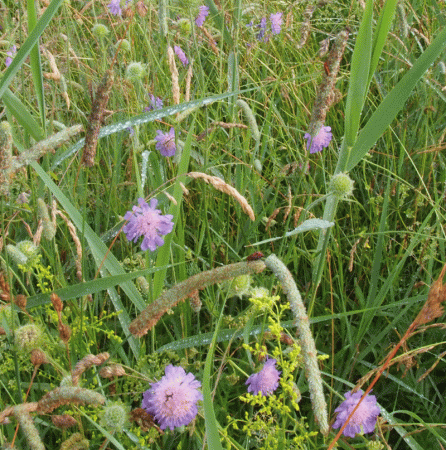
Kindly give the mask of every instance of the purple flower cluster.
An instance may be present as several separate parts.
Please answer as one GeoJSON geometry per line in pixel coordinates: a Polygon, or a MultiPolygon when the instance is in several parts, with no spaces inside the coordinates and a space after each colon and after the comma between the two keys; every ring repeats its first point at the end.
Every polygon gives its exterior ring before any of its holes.
{"type": "MultiPolygon", "coordinates": [[[[378,415],[380,414],[380,407],[377,405],[376,396],[372,395],[367,395],[349,421],[343,432],[344,435],[353,438],[356,434],[365,433],[371,433],[374,431],[378,415]]],[[[336,429],[342,427],[350,414],[358,403],[363,394],[362,389],[354,393],[348,391],[345,395],[346,400],[342,402],[340,406],[334,410],[338,413],[335,421],[332,428],[336,429]]]]}
{"type": "Polygon", "coordinates": [[[199,13],[195,20],[196,25],[199,27],[203,26],[204,22],[205,22],[206,18],[209,14],[209,7],[207,6],[200,6],[199,11],[199,13]]]}
{"type": "Polygon", "coordinates": [[[9,66],[12,62],[15,55],[17,51],[17,47],[18,46],[14,45],[5,53],[9,56],[6,57],[5,62],[6,67],[10,67],[9,66]]]}
{"type": "Polygon", "coordinates": [[[148,112],[154,110],[162,109],[163,107],[163,102],[161,98],[157,97],[156,98],[153,94],[149,94],[149,106],[145,107],[145,111],[148,112]]]}
{"type": "Polygon", "coordinates": [[[280,374],[281,372],[276,369],[276,365],[277,361],[274,359],[267,359],[262,369],[257,373],[250,375],[245,383],[248,387],[248,392],[252,392],[256,396],[259,392],[263,396],[267,396],[271,394],[278,388],[279,384],[280,374]]]}
{"type": "Polygon", "coordinates": [[[168,365],[165,369],[165,374],[160,381],[151,384],[151,388],[143,394],[142,406],[148,413],[153,415],[155,419],[159,424],[161,429],[169,427],[172,431],[176,427],[187,425],[194,419],[198,411],[197,402],[204,399],[202,394],[198,389],[202,386],[192,373],[186,373],[182,367],[176,367],[172,365],[168,365]]]}
{"type": "Polygon", "coordinates": [[[173,126],[168,133],[163,133],[161,130],[157,130],[157,136],[154,138],[157,142],[155,148],[160,151],[163,156],[168,157],[175,155],[176,150],[175,139],[175,131],[173,126]]]}
{"type": "Polygon", "coordinates": [[[107,6],[111,14],[117,16],[121,16],[122,12],[122,10],[120,6],[120,0],[111,0],[111,1],[107,6]]]}
{"type": "Polygon", "coordinates": [[[162,215],[160,210],[156,208],[158,202],[155,198],[150,200],[150,205],[145,202],[143,198],[138,199],[139,206],[133,206],[132,211],[127,212],[123,218],[129,222],[123,228],[123,232],[125,233],[128,240],[135,242],[142,236],[144,236],[141,246],[142,251],[148,250],[155,251],[158,246],[162,246],[164,242],[162,235],[166,235],[173,230],[172,214],[162,215]]]}
{"type": "Polygon", "coordinates": [[[174,51],[177,56],[181,62],[182,62],[183,66],[187,66],[189,63],[189,61],[184,52],[179,46],[174,46],[174,51]]]}
{"type": "Polygon", "coordinates": [[[309,150],[311,154],[321,151],[328,146],[332,139],[331,126],[322,126],[316,136],[312,137],[309,133],[305,133],[304,138],[307,139],[307,150],[309,150]]]}
{"type": "MultiPolygon", "coordinates": [[[[283,12],[279,12],[274,14],[271,14],[269,18],[271,27],[271,32],[273,35],[277,35],[281,33],[282,19],[283,12]]],[[[259,32],[256,36],[258,40],[265,42],[269,40],[270,35],[266,34],[267,30],[267,17],[262,17],[259,24],[255,27],[259,28],[259,32]]],[[[252,26],[253,22],[251,21],[247,26],[252,26]]]]}

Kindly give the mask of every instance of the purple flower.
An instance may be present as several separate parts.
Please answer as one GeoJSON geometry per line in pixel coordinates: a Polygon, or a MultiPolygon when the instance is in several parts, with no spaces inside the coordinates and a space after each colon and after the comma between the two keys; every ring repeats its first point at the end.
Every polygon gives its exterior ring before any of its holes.
{"type": "Polygon", "coordinates": [[[149,94],[150,99],[149,102],[150,103],[148,107],[145,107],[145,111],[148,112],[152,110],[162,109],[163,107],[163,102],[161,98],[157,97],[156,98],[153,94],[149,94]]]}
{"type": "Polygon", "coordinates": [[[177,56],[184,66],[187,66],[189,63],[189,61],[184,52],[179,46],[174,46],[174,51],[177,56]]]}
{"type": "Polygon", "coordinates": [[[120,5],[120,0],[111,0],[111,2],[107,5],[111,14],[116,16],[119,15],[119,17],[122,13],[122,11],[120,5]]]}
{"type": "Polygon", "coordinates": [[[134,135],[135,132],[133,128],[131,127],[127,127],[126,129],[128,132],[130,137],[134,135]]]}
{"type": "Polygon", "coordinates": [[[206,18],[209,14],[209,7],[207,6],[200,6],[199,9],[199,13],[195,20],[196,25],[199,27],[200,27],[203,25],[206,18]]]}
{"type": "Polygon", "coordinates": [[[163,430],[168,427],[172,430],[176,427],[187,425],[194,419],[198,411],[197,402],[204,399],[202,394],[198,389],[202,386],[192,373],[186,373],[182,367],[176,367],[172,365],[168,365],[165,369],[165,374],[160,381],[151,384],[151,388],[143,393],[142,407],[150,414],[152,414],[163,430]]]}
{"type": "Polygon", "coordinates": [[[305,133],[304,138],[308,140],[307,143],[307,150],[310,150],[310,154],[322,151],[323,148],[327,147],[332,139],[331,126],[322,126],[318,133],[314,138],[309,133],[305,133]]]}
{"type": "Polygon", "coordinates": [[[160,210],[156,208],[158,202],[155,198],[150,200],[150,205],[145,202],[143,198],[138,199],[139,206],[133,206],[132,211],[128,211],[123,218],[129,222],[123,228],[124,233],[129,241],[136,242],[140,236],[144,236],[141,246],[142,251],[148,250],[155,251],[157,246],[161,246],[165,243],[161,236],[166,235],[173,230],[172,214],[162,215],[160,210]]]}
{"type": "Polygon", "coordinates": [[[257,34],[257,39],[261,41],[264,37],[266,30],[267,22],[266,17],[262,17],[262,18],[259,25],[257,25],[260,29],[258,36],[257,34]]]}
{"type": "Polygon", "coordinates": [[[173,126],[168,133],[164,133],[160,130],[157,130],[157,135],[155,139],[157,142],[155,148],[159,150],[162,155],[166,157],[169,157],[174,155],[176,151],[175,138],[175,131],[173,126]]]}
{"type": "Polygon", "coordinates": [[[282,18],[282,12],[277,12],[279,13],[271,14],[270,17],[272,34],[278,34],[281,32],[282,18]]]}
{"type": "Polygon", "coordinates": [[[13,58],[17,51],[17,49],[16,45],[13,45],[6,54],[8,55],[5,60],[5,63],[6,67],[9,67],[13,60],[13,58]]]}
{"type": "MultiPolygon", "coordinates": [[[[375,395],[367,395],[349,421],[343,432],[344,435],[353,438],[356,434],[365,433],[372,433],[375,428],[377,417],[380,413],[380,408],[378,407],[375,395]]],[[[338,413],[333,428],[336,429],[342,427],[343,425],[354,408],[358,403],[364,392],[360,390],[354,393],[348,392],[345,395],[346,400],[342,402],[340,406],[334,410],[338,413]]]]}
{"type": "Polygon", "coordinates": [[[273,359],[267,359],[262,369],[257,373],[250,375],[245,384],[248,385],[248,392],[252,392],[255,396],[260,392],[263,396],[267,396],[273,393],[277,388],[279,384],[280,372],[275,368],[277,360],[273,359]]]}

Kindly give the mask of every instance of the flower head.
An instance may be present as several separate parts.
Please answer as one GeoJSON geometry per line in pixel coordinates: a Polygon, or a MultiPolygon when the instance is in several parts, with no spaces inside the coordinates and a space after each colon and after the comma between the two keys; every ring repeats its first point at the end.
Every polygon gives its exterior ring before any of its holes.
{"type": "Polygon", "coordinates": [[[164,245],[164,241],[161,236],[166,235],[171,232],[173,228],[172,215],[162,215],[160,210],[156,208],[158,202],[155,198],[150,200],[150,205],[145,202],[143,198],[138,199],[139,206],[133,206],[132,211],[128,211],[123,218],[129,222],[124,226],[123,230],[128,240],[136,242],[140,236],[144,236],[141,246],[142,251],[148,250],[155,251],[156,247],[164,245]]]}
{"type": "Polygon", "coordinates": [[[312,137],[309,133],[305,133],[304,138],[307,139],[307,149],[310,153],[314,153],[322,151],[322,149],[327,147],[332,139],[331,126],[322,126],[316,136],[312,137]]]}
{"type": "Polygon", "coordinates": [[[177,56],[184,66],[187,66],[189,63],[189,61],[184,52],[179,46],[174,46],[174,51],[177,56]]]}
{"type": "Polygon", "coordinates": [[[109,30],[104,24],[95,24],[92,29],[92,33],[98,37],[99,38],[103,38],[107,35],[108,35],[110,31],[109,30]]]}
{"type": "Polygon", "coordinates": [[[262,18],[259,25],[258,26],[260,29],[259,34],[258,32],[257,38],[258,40],[262,40],[264,38],[266,30],[267,25],[267,21],[266,17],[262,17],[262,18]]]}
{"type": "Polygon", "coordinates": [[[155,138],[156,142],[155,148],[160,151],[161,154],[166,157],[169,157],[174,155],[176,151],[175,138],[175,131],[173,126],[168,133],[163,133],[161,130],[157,130],[157,135],[155,138]]]}
{"type": "MultiPolygon", "coordinates": [[[[377,404],[376,397],[373,395],[367,395],[353,415],[343,432],[344,435],[353,438],[356,434],[373,432],[377,421],[377,417],[380,413],[380,409],[377,404]]],[[[342,402],[340,406],[334,410],[338,413],[333,428],[340,428],[345,422],[352,411],[359,401],[363,394],[362,389],[354,393],[348,392],[345,395],[346,400],[342,402]]]]}
{"type": "Polygon", "coordinates": [[[198,411],[197,404],[198,400],[203,400],[203,396],[199,390],[201,384],[192,373],[186,373],[182,367],[176,367],[172,365],[168,365],[165,369],[165,374],[160,381],[151,384],[151,388],[143,394],[142,406],[148,413],[153,415],[155,419],[159,424],[162,430],[168,427],[172,430],[177,427],[189,424],[195,417],[198,411]]]}
{"type": "Polygon", "coordinates": [[[15,55],[17,51],[17,46],[15,45],[13,45],[6,54],[8,55],[5,60],[5,63],[6,67],[10,67],[9,66],[12,62],[13,58],[15,55]]]}
{"type": "Polygon", "coordinates": [[[131,82],[135,83],[142,79],[146,72],[145,68],[143,64],[139,62],[132,62],[127,66],[126,71],[126,76],[131,82]]]}
{"type": "Polygon", "coordinates": [[[163,102],[161,98],[157,97],[156,98],[153,94],[149,94],[149,98],[150,98],[149,102],[149,106],[145,107],[145,111],[148,112],[152,110],[162,109],[163,107],[163,102]]]}
{"type": "Polygon", "coordinates": [[[111,2],[107,5],[111,14],[117,16],[117,15],[121,16],[122,12],[122,10],[120,6],[120,0],[111,0],[111,2]]]}
{"type": "Polygon", "coordinates": [[[281,32],[282,18],[282,12],[277,12],[279,13],[271,14],[270,17],[272,34],[278,34],[281,32]]]}
{"type": "Polygon", "coordinates": [[[207,6],[200,6],[199,9],[199,13],[195,20],[196,25],[199,27],[200,27],[203,25],[206,18],[209,14],[209,7],[207,6]]]}
{"type": "Polygon", "coordinates": [[[245,383],[248,387],[248,392],[252,392],[255,396],[260,392],[263,396],[267,396],[273,393],[277,388],[279,384],[279,380],[281,372],[276,369],[276,359],[267,359],[262,369],[257,373],[253,374],[249,377],[245,383]]]}

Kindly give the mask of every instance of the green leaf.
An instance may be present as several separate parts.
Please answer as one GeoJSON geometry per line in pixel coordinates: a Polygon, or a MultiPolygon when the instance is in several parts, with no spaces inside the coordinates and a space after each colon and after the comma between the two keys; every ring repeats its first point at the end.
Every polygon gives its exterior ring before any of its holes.
{"type": "Polygon", "coordinates": [[[21,126],[37,141],[40,141],[44,139],[44,136],[39,125],[20,100],[8,89],[6,89],[2,99],[8,110],[16,119],[21,126]]]}
{"type": "MultiPolygon", "coordinates": [[[[38,39],[37,42],[32,49],[30,53],[30,62],[35,92],[36,90],[36,95],[40,113],[42,127],[45,131],[45,106],[43,84],[43,78],[42,74],[40,53],[38,39]]],[[[33,30],[37,22],[37,18],[34,0],[27,0],[28,24],[28,29],[29,33],[33,30]]]]}
{"type": "Polygon", "coordinates": [[[350,153],[350,157],[345,166],[345,171],[349,171],[358,164],[389,126],[396,116],[402,109],[417,82],[420,80],[426,71],[434,62],[439,55],[444,51],[446,43],[446,27],[437,36],[409,70],[380,104],[359,134],[357,140],[354,144],[350,153]]]}
{"type": "Polygon", "coordinates": [[[374,37],[373,41],[372,52],[369,75],[368,82],[368,86],[375,71],[377,66],[389,31],[394,18],[396,7],[399,0],[387,0],[381,12],[376,29],[374,33],[374,37]]]}
{"type": "Polygon", "coordinates": [[[352,57],[351,71],[345,111],[345,132],[344,137],[345,145],[345,149],[354,144],[359,127],[360,118],[363,108],[368,82],[372,43],[373,0],[367,0],[366,6],[358,33],[354,50],[352,57]]]}

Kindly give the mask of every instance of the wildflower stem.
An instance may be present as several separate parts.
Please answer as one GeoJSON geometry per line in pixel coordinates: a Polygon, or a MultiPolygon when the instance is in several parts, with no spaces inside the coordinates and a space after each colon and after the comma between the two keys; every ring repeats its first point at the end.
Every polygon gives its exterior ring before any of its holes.
{"type": "Polygon", "coordinates": [[[306,372],[309,384],[309,389],[314,413],[319,425],[320,429],[323,435],[327,435],[329,431],[327,415],[327,407],[323,392],[322,381],[317,359],[317,352],[309,324],[309,319],[299,291],[296,285],[292,275],[285,265],[273,254],[272,254],[265,259],[265,265],[278,277],[287,296],[294,316],[301,344],[306,372]]]}

